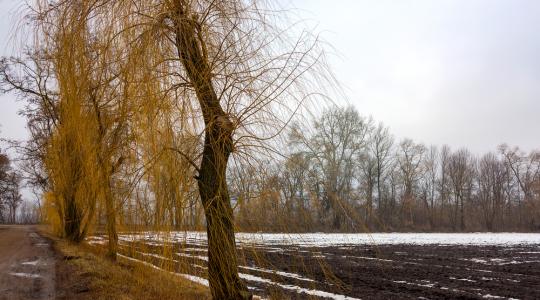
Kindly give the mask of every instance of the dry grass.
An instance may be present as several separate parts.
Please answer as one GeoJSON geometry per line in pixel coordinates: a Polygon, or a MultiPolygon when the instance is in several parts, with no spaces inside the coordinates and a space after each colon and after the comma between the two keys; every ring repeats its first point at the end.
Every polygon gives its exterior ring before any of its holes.
{"type": "Polygon", "coordinates": [[[205,287],[146,266],[134,263],[121,259],[119,263],[115,263],[107,259],[101,254],[96,252],[95,248],[83,245],[75,245],[63,240],[56,238],[42,230],[47,237],[54,241],[54,247],[58,256],[56,276],[57,299],[158,299],[162,300],[171,299],[211,299],[209,290],[205,287]]]}

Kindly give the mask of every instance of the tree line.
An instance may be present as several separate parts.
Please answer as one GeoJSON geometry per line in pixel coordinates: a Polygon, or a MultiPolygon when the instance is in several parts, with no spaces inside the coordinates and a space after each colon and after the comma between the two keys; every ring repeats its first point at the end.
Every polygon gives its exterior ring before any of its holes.
{"type": "Polygon", "coordinates": [[[250,293],[238,274],[235,241],[235,224],[227,171],[232,163],[255,161],[261,156],[281,151],[270,142],[283,133],[293,117],[305,108],[305,103],[320,99],[325,86],[334,86],[334,78],[326,67],[324,52],[316,35],[298,29],[298,24],[288,22],[284,12],[263,1],[168,0],[145,1],[107,0],[53,1],[36,0],[30,3],[23,20],[24,45],[19,56],[3,58],[0,64],[1,92],[16,94],[26,104],[21,114],[26,117],[30,140],[15,145],[26,180],[42,198],[43,218],[59,236],[76,243],[82,242],[91,233],[102,230],[108,237],[107,256],[116,261],[119,248],[118,234],[120,230],[154,229],[161,230],[198,228],[206,230],[208,241],[208,278],[214,299],[250,299],[250,293]]]}
{"type": "MultiPolygon", "coordinates": [[[[0,224],[5,223],[16,223],[17,221],[24,222],[31,221],[26,218],[27,214],[23,214],[18,221],[17,214],[17,209],[21,206],[22,200],[20,192],[21,180],[21,176],[17,170],[13,169],[11,165],[11,161],[8,155],[0,152],[0,224]]],[[[27,211],[26,206],[24,210],[25,213],[27,211]]]]}
{"type": "Polygon", "coordinates": [[[427,146],[409,139],[396,140],[383,124],[361,116],[354,107],[333,107],[310,123],[297,123],[292,127],[285,145],[287,158],[275,161],[268,161],[265,173],[245,166],[231,170],[231,187],[238,203],[237,210],[239,226],[251,230],[275,231],[417,231],[540,231],[540,151],[526,153],[518,148],[502,144],[493,152],[477,155],[464,148],[452,149],[448,146],[427,146]]]}

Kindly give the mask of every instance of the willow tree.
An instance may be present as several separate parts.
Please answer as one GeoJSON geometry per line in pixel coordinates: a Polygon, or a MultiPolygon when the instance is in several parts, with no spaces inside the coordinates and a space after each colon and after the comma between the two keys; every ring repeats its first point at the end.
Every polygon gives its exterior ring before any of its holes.
{"type": "MultiPolygon", "coordinates": [[[[115,143],[114,133],[118,123],[132,113],[135,127],[156,124],[160,126],[129,129],[136,134],[143,131],[159,134],[161,129],[168,127],[180,132],[172,135],[171,145],[162,145],[169,138],[161,138],[153,152],[158,154],[168,151],[177,155],[189,165],[197,182],[198,192],[206,217],[209,262],[208,275],[213,297],[217,299],[242,299],[251,297],[246,287],[239,278],[235,245],[233,212],[227,185],[227,167],[231,158],[251,160],[261,155],[281,151],[272,148],[274,138],[280,134],[303,104],[311,98],[318,99],[322,89],[335,84],[324,66],[324,56],[316,36],[299,30],[297,24],[291,24],[282,13],[258,1],[179,0],[115,1],[41,1],[37,2],[37,40],[45,42],[46,54],[61,53],[52,65],[58,82],[59,102],[78,98],[83,122],[91,134],[84,149],[92,154],[85,162],[94,162],[99,167],[91,173],[93,184],[107,182],[108,190],[114,189],[110,182],[117,159],[121,161],[115,143]],[[188,126],[162,126],[164,122],[151,120],[172,105],[181,108],[172,118],[174,123],[188,126]],[[107,112],[107,108],[119,108],[116,99],[125,99],[132,104],[118,115],[107,112]],[[181,147],[184,137],[201,142],[192,149],[181,147]],[[66,33],[64,44],[57,48],[57,32],[66,33]],[[96,120],[103,116],[101,108],[106,108],[106,119],[96,120]]],[[[136,141],[145,144],[148,140],[137,137],[136,141]]],[[[107,206],[113,214],[115,206],[107,206]]],[[[95,190],[100,196],[104,190],[95,190]]]]}
{"type": "Polygon", "coordinates": [[[94,141],[96,137],[96,132],[92,116],[89,112],[89,102],[93,97],[95,90],[90,75],[93,71],[94,65],[89,45],[90,35],[88,29],[87,12],[81,4],[74,8],[48,10],[46,14],[38,13],[43,18],[37,23],[36,34],[40,39],[35,47],[40,47],[46,54],[45,59],[50,60],[57,86],[59,123],[48,146],[47,154],[45,159],[50,178],[53,182],[51,192],[56,206],[64,217],[63,224],[69,239],[78,242],[83,240],[93,220],[97,196],[96,180],[97,174],[94,167],[96,163],[94,141]]]}
{"type": "Polygon", "coordinates": [[[134,74],[130,60],[133,51],[124,44],[124,35],[119,34],[107,1],[64,1],[49,3],[38,1],[36,8],[36,27],[37,45],[50,55],[58,89],[60,108],[68,108],[64,116],[63,109],[59,110],[62,123],[58,132],[64,130],[80,137],[76,144],[84,155],[74,155],[70,152],[64,154],[66,160],[75,159],[80,160],[87,169],[75,167],[75,171],[86,170],[85,174],[70,177],[85,184],[87,193],[80,196],[82,201],[88,201],[91,219],[99,202],[105,209],[107,233],[109,237],[108,254],[110,258],[116,259],[118,239],[116,226],[117,220],[117,199],[124,193],[117,178],[123,163],[130,156],[129,151],[124,151],[131,140],[128,127],[128,120],[133,109],[132,92],[134,87],[131,83],[134,74]],[[64,120],[71,120],[70,124],[64,120]]]}
{"type": "MultiPolygon", "coordinates": [[[[190,155],[175,147],[168,147],[189,163],[195,171],[199,195],[206,217],[208,243],[208,275],[212,294],[215,299],[247,299],[251,296],[238,276],[233,214],[226,178],[228,162],[231,158],[248,159],[257,157],[256,151],[270,149],[268,141],[280,134],[295,113],[306,99],[318,93],[331,79],[324,67],[323,56],[316,37],[292,27],[282,29],[276,24],[289,24],[280,12],[274,11],[259,1],[158,0],[152,1],[120,1],[116,2],[125,16],[117,20],[123,23],[124,28],[135,33],[136,37],[131,44],[139,49],[141,58],[136,62],[140,70],[155,70],[154,81],[158,81],[154,95],[160,92],[164,101],[172,96],[178,105],[190,107],[188,112],[180,117],[192,121],[192,130],[199,134],[203,143],[199,153],[190,155]]],[[[158,97],[154,104],[159,107],[162,103],[158,97]]]]}
{"type": "Polygon", "coordinates": [[[41,186],[56,221],[62,235],[75,242],[82,241],[93,222],[93,215],[100,199],[107,212],[107,230],[110,237],[109,254],[114,259],[116,255],[116,196],[118,189],[115,185],[115,177],[125,157],[120,154],[127,141],[127,120],[130,109],[128,100],[129,94],[124,88],[129,80],[129,63],[120,65],[117,58],[126,52],[125,47],[114,45],[111,36],[115,31],[112,22],[107,16],[109,7],[100,5],[99,1],[35,1],[27,17],[34,37],[28,45],[28,51],[22,58],[3,59],[0,71],[4,91],[17,91],[28,105],[24,112],[28,120],[31,138],[24,148],[24,157],[28,159],[33,182],[41,186]],[[95,15],[101,15],[100,22],[93,22],[95,15]]]}
{"type": "Polygon", "coordinates": [[[40,18],[36,15],[31,19],[36,39],[31,40],[36,44],[28,45],[28,49],[21,57],[2,60],[1,76],[2,90],[6,92],[15,92],[28,103],[23,113],[27,118],[31,138],[28,143],[17,149],[22,149],[25,169],[30,175],[30,182],[40,187],[49,201],[52,215],[60,235],[78,243],[83,239],[92,221],[95,202],[90,178],[92,161],[89,145],[90,136],[87,131],[90,127],[90,121],[85,112],[83,101],[88,91],[88,82],[84,76],[89,67],[83,46],[74,47],[84,41],[86,23],[81,23],[71,14],[60,14],[54,10],[54,15],[62,22],[51,23],[49,18],[40,18]]]}

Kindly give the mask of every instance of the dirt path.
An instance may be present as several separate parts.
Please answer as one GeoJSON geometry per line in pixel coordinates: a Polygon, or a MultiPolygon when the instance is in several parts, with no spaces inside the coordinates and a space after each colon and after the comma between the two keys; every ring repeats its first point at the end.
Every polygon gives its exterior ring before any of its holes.
{"type": "Polygon", "coordinates": [[[35,299],[55,299],[55,262],[54,253],[48,240],[40,236],[34,226],[6,225],[0,225],[0,300],[35,299]]]}

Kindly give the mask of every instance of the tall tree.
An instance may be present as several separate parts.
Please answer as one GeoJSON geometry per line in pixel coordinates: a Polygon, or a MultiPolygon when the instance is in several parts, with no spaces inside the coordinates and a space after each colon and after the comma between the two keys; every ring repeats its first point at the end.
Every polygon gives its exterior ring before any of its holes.
{"type": "Polygon", "coordinates": [[[492,231],[503,224],[503,210],[505,205],[505,201],[507,193],[506,189],[507,187],[506,182],[509,175],[508,170],[502,162],[492,153],[486,153],[480,160],[477,167],[479,169],[476,177],[478,182],[478,196],[482,210],[482,214],[487,230],[492,231]]]}
{"type": "Polygon", "coordinates": [[[415,203],[415,191],[418,180],[422,171],[422,162],[426,149],[424,145],[416,143],[410,139],[405,139],[400,143],[398,160],[401,177],[404,188],[402,199],[402,210],[403,208],[402,216],[405,217],[406,222],[410,225],[414,223],[412,210],[415,203]]]}
{"type": "Polygon", "coordinates": [[[389,131],[388,127],[386,127],[380,122],[377,127],[372,131],[369,142],[369,149],[375,160],[376,164],[376,175],[377,197],[377,203],[379,215],[381,217],[387,214],[387,200],[383,192],[383,187],[386,174],[392,159],[392,148],[394,141],[392,136],[389,131]]]}
{"type": "Polygon", "coordinates": [[[360,154],[365,150],[368,135],[372,127],[370,119],[365,119],[352,107],[341,108],[334,107],[322,113],[320,118],[315,120],[313,127],[313,132],[309,134],[297,127],[292,129],[291,138],[292,143],[304,149],[317,166],[323,179],[324,193],[324,207],[327,214],[331,214],[331,225],[334,230],[338,230],[342,227],[349,203],[347,202],[352,191],[355,165],[361,158],[360,154]]]}
{"type": "Polygon", "coordinates": [[[424,175],[423,184],[424,196],[423,196],[425,204],[427,210],[429,226],[432,231],[435,226],[435,207],[436,191],[438,176],[438,166],[439,156],[438,150],[436,146],[431,146],[427,151],[426,155],[424,159],[424,175]]]}
{"type": "MultiPolygon", "coordinates": [[[[203,142],[202,149],[192,157],[177,148],[175,152],[192,165],[196,173],[199,196],[206,216],[209,264],[208,273],[211,291],[214,299],[241,299],[249,297],[249,292],[238,276],[232,208],[227,183],[227,167],[232,154],[245,159],[255,158],[252,151],[268,148],[266,142],[281,133],[292,117],[305,100],[313,95],[313,83],[328,79],[317,40],[306,33],[291,39],[274,21],[274,16],[257,1],[238,2],[197,0],[170,0],[166,1],[118,1],[129,14],[123,28],[134,26],[140,29],[134,41],[141,51],[138,68],[142,70],[152,70],[159,85],[157,92],[163,95],[174,95],[178,105],[185,105],[192,110],[180,117],[193,121],[194,132],[201,132],[203,142]]],[[[156,100],[157,107],[163,102],[156,100]]],[[[149,91],[156,91],[155,85],[149,91]]]]}
{"type": "Polygon", "coordinates": [[[472,167],[473,159],[469,151],[465,149],[460,149],[451,155],[448,169],[449,173],[449,177],[451,184],[455,202],[452,217],[452,225],[454,230],[457,230],[458,217],[459,215],[459,227],[461,231],[465,231],[465,201],[470,195],[470,191],[474,170],[472,167]]]}
{"type": "Polygon", "coordinates": [[[536,151],[533,151],[528,155],[522,151],[517,147],[512,148],[505,144],[499,146],[499,150],[502,155],[505,162],[512,174],[514,179],[519,187],[520,191],[517,196],[519,224],[522,225],[524,221],[524,204],[531,205],[534,200],[533,189],[540,177],[540,153],[536,151]]]}

